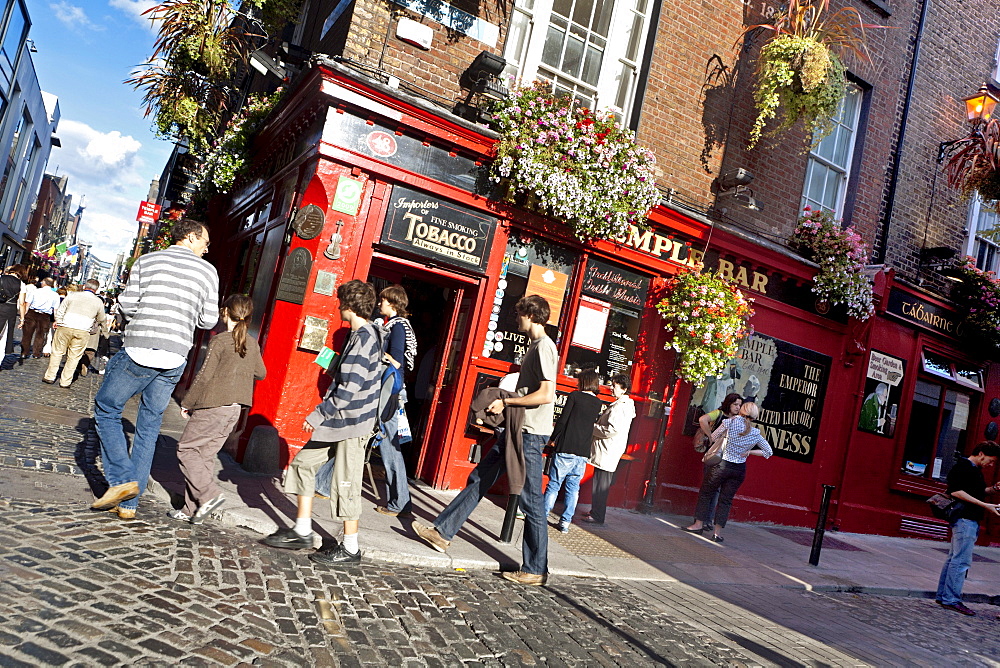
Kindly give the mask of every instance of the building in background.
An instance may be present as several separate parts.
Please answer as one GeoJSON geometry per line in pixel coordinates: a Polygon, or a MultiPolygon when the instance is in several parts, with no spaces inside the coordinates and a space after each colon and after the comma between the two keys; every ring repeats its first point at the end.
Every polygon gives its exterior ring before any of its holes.
{"type": "Polygon", "coordinates": [[[36,202],[33,208],[29,226],[25,239],[25,243],[28,251],[47,249],[54,243],[61,243],[67,240],[67,233],[71,217],[73,196],[67,192],[68,176],[58,176],[46,173],[43,176],[36,202]]]}
{"type": "Polygon", "coordinates": [[[59,138],[55,135],[60,115],[57,97],[41,91],[31,56],[34,47],[27,38],[30,27],[30,19],[23,0],[8,0],[5,5],[0,32],[0,265],[22,259],[29,248],[26,240],[31,206],[35,201],[52,146],[59,146],[59,138]]]}

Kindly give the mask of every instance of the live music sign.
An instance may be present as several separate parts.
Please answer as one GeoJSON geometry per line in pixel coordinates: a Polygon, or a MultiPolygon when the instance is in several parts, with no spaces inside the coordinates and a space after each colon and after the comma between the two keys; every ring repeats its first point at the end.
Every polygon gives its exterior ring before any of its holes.
{"type": "Polygon", "coordinates": [[[152,224],[156,222],[159,218],[161,210],[161,206],[144,200],[140,205],[137,216],[137,221],[143,223],[152,224]]]}

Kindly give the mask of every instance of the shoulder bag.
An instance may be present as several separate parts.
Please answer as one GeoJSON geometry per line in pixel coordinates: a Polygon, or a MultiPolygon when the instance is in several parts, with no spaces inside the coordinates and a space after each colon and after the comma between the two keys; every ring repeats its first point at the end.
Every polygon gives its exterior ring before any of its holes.
{"type": "Polygon", "coordinates": [[[720,437],[716,439],[704,454],[702,459],[703,463],[712,466],[720,464],[722,460],[728,440],[728,428],[720,437]]]}
{"type": "Polygon", "coordinates": [[[936,518],[948,521],[950,524],[958,518],[958,516],[964,508],[964,503],[947,494],[935,494],[926,500],[930,507],[932,513],[936,518]]]}

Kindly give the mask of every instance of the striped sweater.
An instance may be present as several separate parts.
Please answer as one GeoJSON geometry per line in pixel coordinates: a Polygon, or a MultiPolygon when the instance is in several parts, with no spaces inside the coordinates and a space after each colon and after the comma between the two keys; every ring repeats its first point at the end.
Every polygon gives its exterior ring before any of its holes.
{"type": "Polygon", "coordinates": [[[185,247],[174,245],[167,249],[141,256],[133,265],[126,288],[118,299],[122,313],[127,320],[124,344],[126,348],[154,348],[186,356],[191,348],[195,328],[209,329],[217,324],[219,317],[219,283],[217,269],[185,247]]]}
{"type": "Polygon", "coordinates": [[[336,442],[351,438],[362,437],[372,433],[375,427],[381,386],[380,379],[384,366],[382,362],[381,338],[376,334],[373,323],[367,323],[351,333],[345,345],[339,366],[334,376],[334,380],[324,399],[305,420],[315,429],[311,439],[320,442],[336,442]]]}

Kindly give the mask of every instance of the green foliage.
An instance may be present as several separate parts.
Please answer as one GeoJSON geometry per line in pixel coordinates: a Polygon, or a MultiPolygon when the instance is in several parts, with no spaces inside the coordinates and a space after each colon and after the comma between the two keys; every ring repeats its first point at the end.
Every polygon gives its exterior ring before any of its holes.
{"type": "Polygon", "coordinates": [[[1000,284],[994,272],[984,272],[976,267],[974,258],[967,256],[956,261],[955,268],[961,280],[953,287],[952,298],[965,316],[959,329],[961,335],[968,343],[985,349],[985,353],[995,357],[1000,350],[1000,284]]]}
{"type": "Polygon", "coordinates": [[[750,149],[759,141],[767,121],[777,116],[780,108],[782,115],[780,123],[772,132],[776,133],[786,130],[801,120],[806,130],[813,138],[813,145],[817,144],[833,130],[833,118],[837,112],[840,101],[846,93],[845,69],[840,59],[821,43],[812,39],[780,34],[762,47],[754,97],[758,113],[751,131],[749,143],[750,149]]]}

